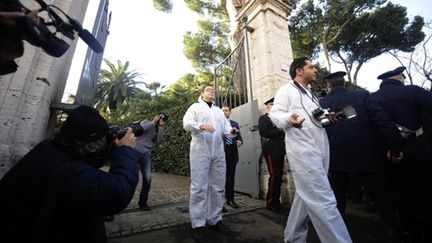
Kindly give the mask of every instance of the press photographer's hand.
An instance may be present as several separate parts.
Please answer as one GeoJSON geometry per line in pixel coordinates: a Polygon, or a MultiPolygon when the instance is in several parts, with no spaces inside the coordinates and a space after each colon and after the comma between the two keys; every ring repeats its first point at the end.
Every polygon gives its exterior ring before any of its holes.
{"type": "Polygon", "coordinates": [[[300,118],[300,116],[296,113],[292,113],[292,114],[289,118],[289,122],[293,127],[298,128],[300,128],[304,125],[302,125],[305,120],[305,118],[300,118]]]}
{"type": "Polygon", "coordinates": [[[136,139],[134,133],[133,133],[131,128],[127,128],[127,131],[125,135],[120,139],[116,138],[115,140],[115,144],[118,146],[128,146],[134,148],[136,144],[136,139]]]}
{"type": "Polygon", "coordinates": [[[328,116],[333,123],[337,122],[341,119],[337,118],[337,117],[335,112],[331,111],[330,111],[328,115],[328,116]]]}
{"type": "Polygon", "coordinates": [[[158,124],[159,122],[160,124],[161,118],[159,114],[157,115],[155,115],[155,116],[152,121],[152,122],[154,126],[158,124]]]}

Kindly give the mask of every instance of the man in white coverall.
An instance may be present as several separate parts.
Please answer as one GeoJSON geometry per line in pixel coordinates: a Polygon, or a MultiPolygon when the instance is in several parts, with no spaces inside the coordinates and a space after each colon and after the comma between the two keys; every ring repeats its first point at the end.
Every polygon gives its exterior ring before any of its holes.
{"type": "Polygon", "coordinates": [[[283,86],[277,91],[272,109],[270,113],[270,117],[276,126],[285,131],[286,153],[292,173],[296,190],[284,233],[284,242],[295,243],[306,242],[308,231],[308,222],[311,220],[322,243],[341,243],[352,242],[344,222],[336,206],[336,200],[327,176],[329,165],[329,145],[326,131],[318,120],[313,117],[312,111],[320,107],[318,99],[311,92],[309,84],[315,79],[317,70],[307,58],[294,59],[290,67],[290,75],[293,80],[283,86]]]}
{"type": "Polygon", "coordinates": [[[207,85],[202,88],[198,102],[191,105],[186,112],[183,118],[183,126],[186,131],[191,132],[192,138],[190,148],[190,176],[191,180],[189,209],[193,231],[193,237],[198,241],[203,243],[206,239],[206,223],[212,229],[219,231],[224,234],[229,234],[230,232],[222,222],[222,210],[224,202],[224,195],[226,171],[226,167],[223,136],[234,138],[237,133],[237,129],[231,127],[230,123],[226,118],[222,110],[213,104],[214,94],[214,90],[212,86],[207,85]]]}

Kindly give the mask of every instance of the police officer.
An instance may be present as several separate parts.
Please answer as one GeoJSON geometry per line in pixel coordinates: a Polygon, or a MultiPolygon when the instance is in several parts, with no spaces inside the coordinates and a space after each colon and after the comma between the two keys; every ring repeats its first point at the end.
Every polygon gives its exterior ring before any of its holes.
{"type": "Polygon", "coordinates": [[[287,211],[282,207],[280,202],[281,186],[285,153],[285,144],[284,140],[285,136],[284,131],[276,127],[270,119],[269,114],[273,105],[274,98],[271,98],[264,103],[266,106],[267,112],[260,117],[258,123],[262,144],[262,154],[266,161],[269,173],[268,190],[266,197],[266,208],[279,214],[283,214],[287,211]]]}
{"type": "Polygon", "coordinates": [[[395,69],[381,74],[377,78],[382,80],[379,90],[371,95],[374,99],[378,100],[398,127],[404,139],[404,148],[403,146],[404,158],[400,164],[394,165],[393,170],[394,181],[398,182],[397,192],[400,196],[399,200],[401,225],[409,234],[412,240],[419,240],[415,238],[422,238],[423,242],[432,242],[432,148],[429,135],[423,132],[424,121],[422,119],[422,112],[432,112],[432,93],[428,92],[422,88],[414,85],[408,85],[404,86],[405,76],[403,73],[406,67],[399,67],[395,69]]]}
{"type": "Polygon", "coordinates": [[[337,112],[343,108],[351,105],[356,111],[357,115],[354,120],[342,119],[326,127],[328,137],[330,144],[330,163],[329,172],[331,185],[335,194],[339,211],[343,215],[345,211],[346,199],[350,183],[350,179],[354,173],[374,201],[381,216],[386,224],[390,240],[398,239],[397,232],[396,210],[391,199],[388,180],[385,174],[386,168],[386,149],[390,149],[391,154],[397,154],[399,158],[402,144],[402,139],[395,125],[390,119],[381,106],[375,101],[371,99],[369,93],[362,91],[349,90],[344,87],[346,72],[336,72],[323,77],[327,82],[327,89],[331,91],[320,102],[322,108],[328,108],[332,111],[337,112]]]}

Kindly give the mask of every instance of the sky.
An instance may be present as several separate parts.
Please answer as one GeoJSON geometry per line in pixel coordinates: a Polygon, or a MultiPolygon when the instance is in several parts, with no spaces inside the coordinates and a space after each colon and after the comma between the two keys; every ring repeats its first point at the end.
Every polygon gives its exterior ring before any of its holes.
{"type": "MultiPolygon", "coordinates": [[[[110,31],[104,53],[104,57],[115,63],[119,60],[123,62],[129,61],[131,69],[143,74],[142,81],[147,82],[157,81],[167,86],[173,83],[186,73],[194,73],[193,68],[183,53],[183,35],[188,31],[196,32],[196,22],[199,18],[188,9],[183,0],[173,0],[173,12],[165,13],[155,10],[151,0],[138,1],[126,0],[121,1],[111,0],[109,6],[112,16],[110,31]]],[[[379,88],[379,81],[375,78],[382,72],[401,66],[394,58],[384,55],[373,59],[365,64],[360,71],[358,78],[358,84],[372,92],[379,88]]],[[[79,40],[69,74],[64,95],[76,93],[78,83],[87,47],[85,43],[79,40]]],[[[415,15],[423,16],[426,20],[432,20],[432,3],[428,0],[392,0],[391,2],[407,7],[409,20],[412,20],[415,15]]],[[[90,0],[86,16],[83,22],[83,27],[91,31],[99,0],[90,0]]],[[[332,71],[344,70],[342,66],[332,65],[332,71]]]]}
{"type": "MultiPolygon", "coordinates": [[[[151,82],[155,81],[159,82],[163,85],[168,85],[176,81],[185,74],[194,72],[193,68],[183,53],[183,35],[188,31],[196,32],[197,28],[196,26],[197,16],[190,11],[182,0],[175,0],[173,6],[173,11],[170,13],[165,13],[155,10],[151,0],[136,1],[128,0],[116,1],[118,0],[111,0],[109,3],[109,8],[112,13],[111,25],[103,57],[108,59],[116,65],[118,59],[124,63],[129,60],[129,68],[143,74],[141,80],[147,82],[151,82]]],[[[87,46],[82,40],[79,39],[65,89],[65,96],[68,94],[75,94],[76,92],[87,46]]],[[[85,19],[82,24],[85,29],[91,30],[99,2],[99,0],[90,0],[85,19]]],[[[106,67],[102,62],[102,68],[106,67]]]]}

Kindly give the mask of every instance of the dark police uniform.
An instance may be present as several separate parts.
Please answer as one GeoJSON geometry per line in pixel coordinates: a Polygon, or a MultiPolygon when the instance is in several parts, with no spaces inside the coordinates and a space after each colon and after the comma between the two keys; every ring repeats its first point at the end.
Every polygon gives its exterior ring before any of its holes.
{"type": "Polygon", "coordinates": [[[378,91],[371,96],[375,99],[378,100],[394,122],[402,128],[411,132],[404,140],[404,158],[399,165],[394,165],[394,180],[398,186],[397,191],[400,197],[400,213],[402,226],[409,232],[416,237],[427,237],[427,242],[432,242],[432,149],[430,135],[423,132],[424,121],[422,119],[422,112],[432,112],[432,93],[428,92],[422,88],[414,85],[405,85],[394,77],[398,75],[403,75],[404,67],[400,67],[396,69],[382,74],[377,78],[383,80],[378,91]]]}
{"type": "MultiPolygon", "coordinates": [[[[268,170],[270,175],[268,183],[268,191],[266,197],[266,203],[268,208],[277,212],[281,212],[281,205],[280,201],[281,187],[285,154],[285,141],[284,143],[285,134],[283,130],[277,128],[273,123],[270,118],[268,112],[260,117],[258,123],[262,146],[262,154],[266,161],[268,170]]],[[[271,99],[264,104],[267,104],[274,101],[271,99]]]]}
{"type": "Polygon", "coordinates": [[[343,119],[326,127],[330,145],[330,165],[329,169],[330,181],[337,200],[337,206],[342,215],[345,212],[346,196],[350,187],[350,178],[354,174],[358,177],[368,193],[371,195],[377,207],[378,211],[388,227],[395,228],[397,224],[396,215],[396,208],[392,206],[392,203],[389,184],[385,174],[387,162],[386,155],[386,150],[389,149],[396,153],[400,153],[400,148],[402,144],[402,139],[395,125],[382,108],[376,101],[372,100],[367,92],[361,91],[348,90],[342,86],[345,72],[338,72],[324,77],[330,82],[336,79],[340,79],[340,85],[334,84],[329,94],[320,101],[321,106],[336,112],[347,106],[351,106],[357,111],[357,117],[352,120],[343,119]]]}

